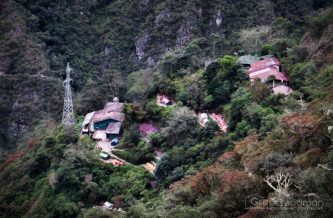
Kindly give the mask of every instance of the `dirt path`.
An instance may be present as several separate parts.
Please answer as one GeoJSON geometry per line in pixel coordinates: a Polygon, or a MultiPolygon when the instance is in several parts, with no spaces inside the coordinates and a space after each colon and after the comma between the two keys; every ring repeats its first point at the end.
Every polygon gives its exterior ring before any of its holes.
{"type": "MultiPolygon", "coordinates": [[[[98,141],[97,143],[97,147],[101,148],[103,152],[104,152],[110,155],[112,159],[113,158],[116,159],[130,165],[132,165],[132,164],[124,160],[116,155],[112,153],[112,150],[121,150],[119,149],[114,149],[110,146],[110,142],[104,141],[98,141]]],[[[103,162],[107,163],[111,163],[111,161],[107,161],[109,160],[103,162]]]]}

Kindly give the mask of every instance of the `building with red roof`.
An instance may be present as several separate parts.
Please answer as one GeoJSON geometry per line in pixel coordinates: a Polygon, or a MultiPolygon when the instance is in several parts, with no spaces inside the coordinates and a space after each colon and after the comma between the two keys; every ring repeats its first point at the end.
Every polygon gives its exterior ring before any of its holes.
{"type": "Polygon", "coordinates": [[[160,106],[168,106],[172,105],[172,102],[167,96],[163,95],[159,95],[158,93],[157,98],[157,104],[160,106]]]}
{"type": "Polygon", "coordinates": [[[105,140],[106,138],[111,140],[119,135],[120,133],[122,123],[125,119],[125,114],[123,113],[124,105],[123,103],[119,103],[117,100],[113,102],[108,102],[102,110],[92,112],[87,114],[82,124],[82,133],[87,133],[87,134],[91,133],[93,135],[93,139],[105,140]],[[104,132],[105,137],[101,137],[101,132],[104,132]],[[99,131],[97,135],[93,133],[99,131]]]}
{"type": "Polygon", "coordinates": [[[288,79],[284,73],[283,72],[279,72],[275,67],[269,67],[250,72],[249,76],[251,81],[253,82],[257,79],[258,79],[262,82],[266,82],[270,77],[275,77],[275,80],[279,80],[282,83],[288,81],[288,79]]]}
{"type": "Polygon", "coordinates": [[[273,57],[267,57],[263,57],[262,60],[252,63],[250,68],[247,72],[251,82],[253,83],[256,80],[260,80],[261,84],[265,82],[271,78],[273,78],[272,82],[273,82],[271,91],[275,94],[279,94],[288,95],[294,91],[289,87],[285,85],[289,82],[289,81],[288,77],[281,71],[281,66],[279,60],[273,57]],[[276,86],[276,82],[280,82],[281,83],[276,86]]]}
{"type": "Polygon", "coordinates": [[[112,122],[110,123],[109,123],[105,131],[107,139],[111,140],[115,138],[119,135],[121,130],[122,122],[112,122]]]}
{"type": "Polygon", "coordinates": [[[124,104],[119,102],[108,102],[105,106],[103,110],[106,112],[122,112],[124,107],[124,104]]]}
{"type": "Polygon", "coordinates": [[[281,70],[280,63],[277,58],[268,58],[266,59],[252,63],[250,66],[251,66],[249,70],[250,73],[254,71],[255,71],[270,67],[274,68],[279,71],[281,70]]]}
{"type": "Polygon", "coordinates": [[[123,122],[125,119],[125,115],[123,113],[117,112],[106,112],[102,111],[101,113],[97,112],[96,111],[92,118],[94,123],[98,123],[105,120],[109,119],[114,120],[119,122],[123,122]]]}
{"type": "Polygon", "coordinates": [[[251,82],[253,82],[256,80],[261,80],[259,81],[263,83],[266,82],[269,78],[273,77],[273,88],[275,85],[276,80],[282,84],[286,83],[289,81],[287,76],[281,71],[281,66],[279,60],[273,57],[266,57],[268,58],[263,58],[262,60],[252,63],[250,69],[247,71],[251,82]]]}

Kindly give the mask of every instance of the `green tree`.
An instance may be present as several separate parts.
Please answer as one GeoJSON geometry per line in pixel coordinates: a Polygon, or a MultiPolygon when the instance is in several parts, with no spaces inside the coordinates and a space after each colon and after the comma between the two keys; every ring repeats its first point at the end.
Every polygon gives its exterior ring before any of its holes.
{"type": "Polygon", "coordinates": [[[171,172],[173,168],[170,157],[168,155],[164,155],[160,160],[157,165],[155,172],[155,175],[158,180],[163,184],[165,182],[164,179],[168,177],[171,172]]]}
{"type": "Polygon", "coordinates": [[[242,117],[242,112],[249,103],[250,103],[251,99],[251,95],[246,89],[241,87],[232,95],[231,103],[230,107],[227,112],[228,114],[229,125],[228,125],[230,130],[234,130],[235,129],[238,122],[241,121],[242,117]]]}
{"type": "Polygon", "coordinates": [[[240,121],[242,122],[238,122],[236,127],[235,130],[236,133],[239,138],[243,138],[247,136],[249,131],[253,128],[252,127],[251,124],[247,121],[245,120],[240,121]]]}
{"type": "Polygon", "coordinates": [[[204,79],[206,80],[207,88],[207,94],[211,95],[214,99],[214,104],[217,105],[228,102],[230,98],[231,93],[235,91],[238,87],[241,81],[245,80],[246,78],[245,74],[241,69],[239,65],[237,65],[237,58],[233,56],[227,55],[222,58],[218,59],[218,66],[214,65],[208,67],[203,75],[204,79]]]}
{"type": "Polygon", "coordinates": [[[126,95],[129,100],[136,102],[141,101],[147,99],[147,97],[155,91],[157,87],[157,83],[159,79],[159,73],[155,72],[151,69],[145,69],[147,70],[143,70],[131,73],[128,77],[126,83],[127,87],[127,91],[128,90],[126,95]]]}
{"type": "Polygon", "coordinates": [[[178,145],[182,145],[193,142],[198,134],[198,125],[197,118],[194,113],[187,108],[185,107],[179,107],[181,108],[177,108],[173,111],[171,116],[167,122],[167,126],[163,128],[162,127],[161,134],[167,143],[171,146],[178,145]]]}

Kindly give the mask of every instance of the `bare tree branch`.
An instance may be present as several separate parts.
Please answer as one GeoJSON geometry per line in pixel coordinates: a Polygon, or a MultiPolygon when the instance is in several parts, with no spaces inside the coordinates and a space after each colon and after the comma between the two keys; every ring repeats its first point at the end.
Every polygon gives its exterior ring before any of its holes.
{"type": "Polygon", "coordinates": [[[333,169],[332,169],[320,164],[318,164],[318,166],[324,169],[331,171],[333,171],[333,169]]]}
{"type": "Polygon", "coordinates": [[[283,174],[285,173],[279,172],[275,172],[275,174],[270,176],[267,176],[264,180],[279,196],[280,198],[283,194],[283,196],[288,197],[290,196],[289,189],[290,185],[292,184],[291,179],[291,177],[289,173],[283,174]]]}

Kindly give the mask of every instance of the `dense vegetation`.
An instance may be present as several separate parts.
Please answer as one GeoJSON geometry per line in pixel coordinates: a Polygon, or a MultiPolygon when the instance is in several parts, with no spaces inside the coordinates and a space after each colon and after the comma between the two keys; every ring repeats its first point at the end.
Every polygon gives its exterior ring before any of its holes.
{"type": "Polygon", "coordinates": [[[0,217],[254,217],[332,217],[333,183],[333,46],[332,42],[333,10],[330,1],[251,1],[142,1],[44,1],[6,0],[0,3],[0,72],[1,120],[4,127],[0,129],[0,217]],[[80,125],[86,112],[101,109],[104,103],[116,96],[125,102],[126,119],[123,125],[123,132],[116,154],[133,164],[117,167],[101,162],[93,141],[88,137],[79,137],[80,125]],[[289,96],[271,95],[268,84],[257,82],[251,85],[243,68],[236,61],[241,54],[274,55],[281,61],[283,69],[291,80],[290,85],[295,91],[289,96]],[[304,198],[319,199],[323,202],[323,210],[261,210],[245,207],[247,197],[253,194],[259,195],[266,199],[282,197],[264,181],[278,172],[289,176],[292,184],[287,189],[283,200],[304,198]],[[70,61],[75,70],[73,83],[77,125],[74,135],[65,135],[59,122],[61,111],[61,86],[62,72],[66,61],[70,61]],[[200,127],[195,113],[205,111],[223,114],[228,122],[228,133],[222,133],[213,121],[204,128],[200,127]],[[162,130],[152,136],[150,141],[142,140],[138,128],[141,122],[152,122],[162,130]],[[155,160],[154,150],[162,150],[165,155],[158,161],[154,176],[140,165],[155,160]],[[175,104],[171,107],[161,107],[156,104],[156,93],[169,95],[175,104]],[[102,211],[94,206],[101,206],[106,200],[125,211],[102,211]],[[214,22],[218,12],[222,13],[223,22],[219,28],[214,22]],[[207,66],[203,66],[207,59],[215,60],[207,66]]]}
{"type": "MultiPolygon", "coordinates": [[[[129,73],[158,63],[162,56],[161,72],[185,73],[187,67],[199,67],[207,59],[211,59],[243,49],[244,39],[247,44],[246,49],[258,50],[266,37],[259,34],[258,40],[254,43],[248,39],[255,27],[269,26],[276,18],[283,16],[298,26],[296,33],[303,28],[307,16],[319,8],[327,6],[330,1],[320,0],[294,1],[290,2],[285,0],[275,1],[238,0],[234,1],[226,0],[202,1],[198,0],[184,1],[169,0],[161,2],[156,0],[114,1],[103,0],[89,1],[59,0],[53,1],[39,0],[35,1],[17,0],[5,0],[0,3],[1,14],[0,27],[0,62],[1,84],[16,84],[17,87],[1,87],[0,95],[4,102],[0,107],[2,116],[1,121],[3,125],[0,130],[1,147],[14,147],[16,137],[24,128],[33,126],[41,116],[40,108],[31,103],[37,98],[43,101],[42,106],[53,107],[48,113],[52,113],[55,117],[60,117],[61,105],[48,100],[47,96],[52,95],[61,96],[61,89],[56,91],[44,90],[45,96],[39,96],[37,84],[46,82],[45,86],[55,85],[54,79],[63,79],[65,63],[69,60],[74,70],[74,88],[77,94],[77,113],[86,113],[116,95],[123,99],[127,98],[124,82],[129,73]],[[28,84],[22,81],[22,74],[39,82],[35,84],[28,84]],[[215,19],[220,11],[223,20],[221,26],[216,26],[215,19]],[[29,119],[32,114],[39,114],[33,119],[29,119]],[[107,92],[111,95],[100,95],[107,92]],[[25,112],[22,107],[28,108],[25,112]]],[[[291,40],[280,41],[278,46],[286,46],[291,40]]],[[[289,25],[289,30],[295,30],[294,26],[289,25]]]]}

